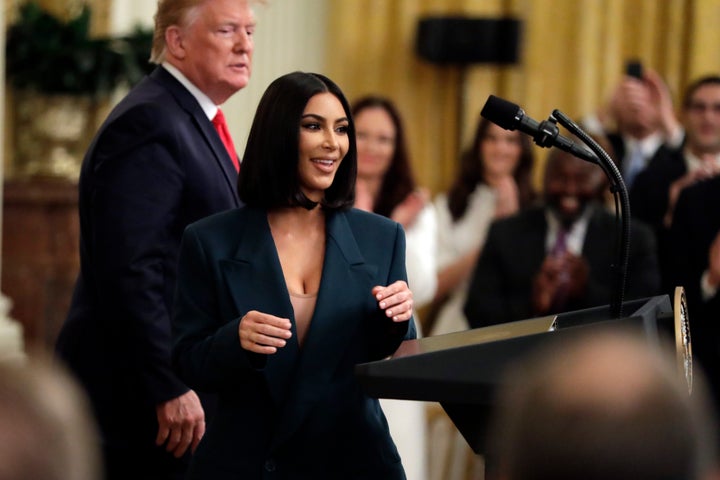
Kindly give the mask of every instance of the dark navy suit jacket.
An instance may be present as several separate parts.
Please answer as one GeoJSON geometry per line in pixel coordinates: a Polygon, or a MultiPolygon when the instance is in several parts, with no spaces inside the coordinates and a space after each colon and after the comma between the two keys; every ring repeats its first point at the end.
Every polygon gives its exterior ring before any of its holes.
{"type": "Polygon", "coordinates": [[[236,190],[237,173],[217,133],[198,103],[185,87],[160,66],[139,84],[115,107],[97,133],[84,159],[79,184],[80,248],[81,267],[69,313],[56,345],[57,353],[79,378],[87,390],[98,418],[106,445],[114,447],[153,447],[157,432],[156,405],[187,392],[188,388],[172,370],[170,358],[170,312],[176,279],[177,257],[183,230],[189,223],[211,214],[239,206],[236,190]]]}
{"type": "Polygon", "coordinates": [[[402,467],[378,401],[364,394],[354,374],[355,364],[381,359],[393,353],[402,340],[417,336],[412,322],[392,323],[378,307],[371,287],[406,279],[404,233],[400,225],[378,215],[354,209],[328,215],[324,265],[315,310],[302,348],[297,344],[293,310],[265,212],[247,207],[209,217],[187,228],[180,255],[178,289],[173,321],[173,361],[182,378],[193,388],[218,393],[218,410],[193,458],[190,478],[219,480],[235,478],[322,479],[404,479],[402,467]],[[260,355],[241,349],[238,332],[240,318],[251,309],[292,320],[292,339],[274,355],[260,355]]]}
{"type": "Polygon", "coordinates": [[[669,206],[669,188],[672,183],[687,173],[683,149],[674,149],[660,148],[646,168],[646,169],[639,173],[630,191],[630,204],[633,219],[641,220],[654,229],[658,245],[658,256],[661,275],[661,293],[673,296],[675,285],[672,284],[672,249],[670,245],[670,230],[664,224],[664,218],[669,206]]]}

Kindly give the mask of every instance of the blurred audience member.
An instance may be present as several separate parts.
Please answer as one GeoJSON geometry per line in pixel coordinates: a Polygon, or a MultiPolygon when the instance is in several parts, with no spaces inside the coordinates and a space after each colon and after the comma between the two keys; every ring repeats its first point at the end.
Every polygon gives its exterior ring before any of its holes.
{"type": "Polygon", "coordinates": [[[437,226],[432,205],[429,201],[429,191],[418,186],[413,172],[401,117],[396,107],[390,99],[376,96],[370,96],[358,99],[352,107],[357,130],[358,168],[355,207],[394,219],[402,225],[406,233],[407,248],[406,257],[409,285],[413,292],[415,308],[421,308],[433,298],[436,289],[435,268],[436,232],[437,226]]]}
{"type": "Polygon", "coordinates": [[[682,149],[659,151],[645,170],[639,174],[630,193],[632,218],[641,220],[651,225],[655,230],[658,243],[658,252],[662,278],[662,292],[671,294],[675,286],[668,271],[673,253],[670,247],[668,237],[676,201],[681,191],[688,186],[720,173],[720,76],[707,76],[698,79],[689,85],[684,96],[682,118],[686,134],[685,142],[682,149]]]}
{"type": "Polygon", "coordinates": [[[652,344],[633,330],[615,328],[597,331],[551,343],[516,362],[505,373],[498,392],[493,420],[487,440],[489,464],[487,478],[494,480],[664,480],[671,479],[708,480],[718,475],[713,415],[700,373],[695,372],[691,395],[687,380],[681,373],[669,343],[652,344]]]}
{"type": "MultiPolygon", "coordinates": [[[[427,191],[418,188],[412,169],[402,120],[398,109],[390,99],[378,96],[367,96],[357,100],[352,108],[356,131],[358,158],[358,170],[356,186],[356,207],[388,217],[403,225],[406,235],[406,265],[409,285],[413,292],[414,304],[418,309],[432,300],[436,288],[435,261],[437,227],[434,213],[427,191]]],[[[421,402],[389,399],[381,399],[380,403],[389,423],[391,434],[399,451],[408,478],[422,480],[427,479],[426,450],[425,404],[421,402]]],[[[418,335],[422,332],[416,313],[415,318],[418,335]]]]}
{"type": "Polygon", "coordinates": [[[88,400],[77,382],[64,367],[40,356],[31,356],[23,363],[0,362],[0,455],[0,479],[8,480],[102,480],[101,455],[97,430],[88,400]]]}
{"type": "Polygon", "coordinates": [[[435,204],[438,221],[438,286],[435,298],[436,315],[429,331],[430,336],[468,329],[468,323],[462,311],[472,270],[483,247],[488,227],[493,220],[515,214],[522,208],[527,207],[535,198],[531,180],[533,161],[533,152],[529,137],[517,131],[507,131],[480,116],[477,126],[472,146],[462,154],[456,176],[449,191],[438,195],[435,204]]]}
{"type": "Polygon", "coordinates": [[[599,137],[605,135],[615,154],[614,158],[617,163],[627,187],[629,190],[638,173],[644,170],[655,153],[664,148],[678,148],[683,142],[683,130],[675,114],[669,89],[662,79],[654,70],[644,68],[640,78],[626,74],[615,87],[608,102],[599,109],[597,113],[586,117],[583,123],[588,132],[599,137]]]}
{"type": "MultiPolygon", "coordinates": [[[[493,222],[472,277],[464,310],[471,327],[475,328],[567,311],[609,304],[615,291],[617,275],[612,266],[617,263],[616,217],[600,204],[607,181],[598,165],[581,160],[564,151],[554,148],[548,154],[544,179],[544,204],[520,212],[513,216],[493,222]]],[[[654,237],[648,227],[639,222],[632,222],[631,239],[625,294],[626,300],[655,295],[659,288],[659,275],[654,237]]]]}
{"type": "MultiPolygon", "coordinates": [[[[448,192],[439,194],[434,202],[438,221],[438,286],[429,320],[424,327],[430,336],[468,329],[468,323],[462,311],[470,275],[483,245],[488,226],[494,219],[508,216],[529,205],[534,198],[531,180],[533,152],[529,138],[517,131],[507,131],[480,116],[472,145],[462,154],[456,176],[448,192]]],[[[428,404],[429,440],[428,456],[431,480],[463,480],[475,477],[484,470],[482,458],[476,455],[439,404],[428,404]]]]}
{"type": "Polygon", "coordinates": [[[670,236],[671,267],[670,280],[673,285],[683,286],[686,292],[690,322],[693,353],[707,374],[716,407],[720,412],[720,321],[720,296],[718,292],[720,285],[720,211],[717,207],[720,203],[720,175],[685,188],[680,195],[676,205],[670,236]]]}

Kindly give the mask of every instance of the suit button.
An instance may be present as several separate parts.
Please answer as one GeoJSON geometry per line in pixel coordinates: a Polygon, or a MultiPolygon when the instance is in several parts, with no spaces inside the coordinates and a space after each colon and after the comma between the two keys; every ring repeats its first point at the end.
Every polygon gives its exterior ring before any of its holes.
{"type": "Polygon", "coordinates": [[[266,471],[270,472],[274,472],[276,468],[276,464],[275,463],[272,459],[267,459],[269,460],[266,460],[264,467],[266,471]]]}

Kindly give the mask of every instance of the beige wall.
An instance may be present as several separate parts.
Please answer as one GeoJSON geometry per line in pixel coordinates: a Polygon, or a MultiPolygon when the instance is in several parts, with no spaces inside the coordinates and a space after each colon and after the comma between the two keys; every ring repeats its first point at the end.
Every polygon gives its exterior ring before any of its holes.
{"type": "Polygon", "coordinates": [[[256,11],[258,24],[255,35],[255,50],[251,83],[230,99],[224,109],[228,118],[229,127],[239,153],[242,155],[254,113],[260,98],[267,87],[275,78],[295,70],[312,71],[324,74],[327,41],[325,37],[327,4],[336,0],[265,0],[266,4],[257,6],[256,11]]]}

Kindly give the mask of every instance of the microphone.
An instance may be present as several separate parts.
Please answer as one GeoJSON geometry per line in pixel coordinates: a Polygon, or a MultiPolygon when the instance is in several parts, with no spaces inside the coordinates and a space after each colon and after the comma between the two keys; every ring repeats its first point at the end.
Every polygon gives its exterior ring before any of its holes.
{"type": "Polygon", "coordinates": [[[524,110],[517,105],[496,96],[490,94],[481,112],[481,116],[507,130],[518,130],[531,136],[537,145],[548,148],[554,146],[572,154],[577,157],[595,164],[599,164],[599,159],[592,151],[559,134],[559,130],[553,117],[539,123],[525,114],[524,110]]]}

